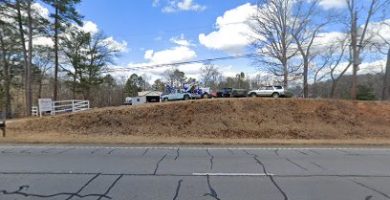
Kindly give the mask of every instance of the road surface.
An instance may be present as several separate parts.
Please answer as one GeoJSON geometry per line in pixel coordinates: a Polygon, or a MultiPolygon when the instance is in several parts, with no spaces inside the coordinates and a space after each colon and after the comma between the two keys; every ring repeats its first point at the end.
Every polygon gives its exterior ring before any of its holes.
{"type": "Polygon", "coordinates": [[[375,200],[390,199],[390,149],[348,148],[238,148],[186,147],[103,147],[59,146],[0,146],[0,200],[26,200],[37,199],[70,200],[105,200],[109,199],[122,200],[191,200],[195,199],[208,200],[288,200],[375,200]]]}

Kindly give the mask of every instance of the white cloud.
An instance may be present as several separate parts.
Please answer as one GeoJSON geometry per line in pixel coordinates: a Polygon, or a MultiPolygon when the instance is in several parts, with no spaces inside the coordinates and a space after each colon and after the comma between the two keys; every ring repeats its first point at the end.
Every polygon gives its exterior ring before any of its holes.
{"type": "MultiPolygon", "coordinates": [[[[203,5],[201,5],[195,2],[195,0],[166,0],[166,5],[162,8],[162,12],[166,13],[170,13],[182,11],[195,11],[197,12],[204,11],[207,7],[203,5]]],[[[156,7],[161,3],[160,0],[154,0],[152,5],[154,6],[152,7],[156,7]]]]}
{"type": "Polygon", "coordinates": [[[110,49],[118,52],[126,52],[130,51],[128,49],[128,45],[126,41],[122,41],[120,42],[116,40],[112,37],[109,37],[104,40],[104,42],[108,45],[110,49]]]}
{"type": "Polygon", "coordinates": [[[348,37],[349,36],[345,33],[339,32],[324,32],[318,34],[313,43],[312,48],[313,53],[321,53],[332,47],[339,46],[343,44],[344,44],[344,42],[348,37]]]}
{"type": "Polygon", "coordinates": [[[46,19],[47,19],[51,18],[49,16],[49,10],[45,7],[39,3],[36,3],[32,4],[32,9],[36,11],[40,16],[46,19]]]}
{"type": "Polygon", "coordinates": [[[148,59],[149,64],[164,64],[168,63],[181,62],[188,61],[197,57],[196,52],[189,48],[190,47],[182,46],[178,46],[172,48],[160,51],[155,52],[154,50],[147,50],[145,53],[144,57],[147,61],[148,59]]]}
{"type": "Polygon", "coordinates": [[[186,39],[185,38],[183,34],[182,34],[178,37],[173,37],[170,39],[170,43],[171,42],[177,45],[184,46],[195,46],[195,45],[191,43],[192,42],[186,39]]]}
{"type": "Polygon", "coordinates": [[[98,27],[94,22],[90,21],[84,21],[83,26],[79,28],[83,31],[87,33],[91,33],[92,35],[98,33],[99,31],[98,27]]]}
{"type": "MultiPolygon", "coordinates": [[[[130,63],[127,67],[134,68],[141,68],[138,70],[133,71],[139,74],[146,74],[151,76],[153,81],[157,79],[162,77],[163,73],[169,68],[169,66],[165,67],[161,67],[152,69],[149,68],[143,69],[143,67],[148,66],[162,64],[166,64],[173,63],[190,61],[196,58],[197,56],[196,52],[187,46],[176,46],[171,48],[159,51],[151,50],[147,50],[144,54],[144,58],[147,62],[139,63],[130,63]]],[[[184,72],[188,76],[197,77],[203,64],[189,64],[177,66],[179,70],[184,72]]]]}
{"type": "Polygon", "coordinates": [[[225,12],[223,16],[218,17],[216,22],[217,30],[208,34],[203,33],[199,35],[199,42],[203,45],[208,48],[218,50],[222,50],[231,53],[241,53],[245,47],[249,45],[251,42],[250,36],[255,34],[253,32],[247,23],[250,18],[256,13],[257,7],[258,6],[247,3],[231,10],[225,12]]]}
{"type": "Polygon", "coordinates": [[[41,46],[52,47],[54,46],[54,42],[53,42],[52,38],[48,37],[44,37],[40,36],[42,37],[37,37],[33,39],[33,45],[36,46],[41,46]]]}
{"type": "Polygon", "coordinates": [[[332,9],[338,9],[345,8],[347,5],[345,0],[321,0],[319,4],[322,7],[327,10],[332,9]]]}
{"type": "MultiPolygon", "coordinates": [[[[383,60],[378,60],[371,62],[367,62],[363,63],[359,66],[360,70],[359,69],[359,74],[379,73],[383,73],[385,70],[386,62],[388,61],[385,59],[381,59],[383,60]]],[[[352,73],[351,71],[350,73],[352,73]]]]}
{"type": "Polygon", "coordinates": [[[368,27],[368,38],[369,38],[371,42],[379,43],[383,43],[383,40],[390,42],[390,19],[389,19],[379,22],[370,23],[368,27]]]}

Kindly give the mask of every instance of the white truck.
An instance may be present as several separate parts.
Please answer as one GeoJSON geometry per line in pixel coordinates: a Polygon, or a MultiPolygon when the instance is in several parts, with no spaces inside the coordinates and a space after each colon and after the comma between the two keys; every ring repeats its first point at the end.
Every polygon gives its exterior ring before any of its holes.
{"type": "Polygon", "coordinates": [[[186,92],[181,90],[175,90],[170,93],[166,94],[163,94],[161,97],[162,101],[166,102],[169,101],[189,100],[192,99],[200,99],[201,97],[201,95],[193,93],[186,92]]]}
{"type": "Polygon", "coordinates": [[[263,86],[256,90],[253,90],[248,92],[248,96],[253,97],[269,97],[278,98],[284,96],[285,96],[285,89],[282,87],[284,86],[263,86]]]}

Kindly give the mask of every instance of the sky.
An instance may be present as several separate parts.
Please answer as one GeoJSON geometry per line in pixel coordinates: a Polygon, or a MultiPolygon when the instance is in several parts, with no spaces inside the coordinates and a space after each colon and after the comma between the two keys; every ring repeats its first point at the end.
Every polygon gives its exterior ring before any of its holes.
{"type": "MultiPolygon", "coordinates": [[[[127,51],[121,53],[121,55],[116,61],[115,65],[122,67],[127,67],[142,65],[177,62],[228,56],[245,53],[245,49],[239,50],[226,51],[209,47],[214,45],[209,42],[199,42],[199,35],[203,34],[207,35],[216,30],[216,21],[218,17],[223,16],[225,12],[243,5],[247,5],[256,1],[238,0],[196,0],[190,1],[186,0],[182,1],[150,0],[115,0],[115,3],[107,0],[83,0],[77,9],[85,16],[84,21],[90,21],[96,24],[99,30],[103,31],[105,35],[114,37],[116,41],[127,44],[127,51]]],[[[245,59],[239,59],[220,62],[223,70],[229,75],[241,70],[250,73],[257,71],[255,67],[251,66],[251,60],[245,59]]],[[[241,22],[245,20],[239,17],[236,19],[228,19],[227,21],[241,22]]],[[[195,74],[197,70],[185,69],[190,74],[195,74]]]]}
{"type": "MultiPolygon", "coordinates": [[[[251,42],[250,36],[254,32],[244,23],[251,16],[256,13],[256,0],[122,0],[83,0],[77,7],[78,11],[84,16],[84,23],[83,30],[91,32],[103,32],[120,52],[120,56],[116,58],[112,68],[120,67],[131,68],[159,64],[171,63],[246,54],[251,53],[249,46],[251,42]]],[[[260,71],[252,63],[250,58],[213,62],[225,76],[234,76],[241,71],[253,77],[260,71]]],[[[339,39],[344,34],[336,31],[337,27],[328,25],[316,42],[321,45],[339,39]]],[[[129,77],[132,73],[145,74],[150,76],[151,81],[161,77],[162,72],[170,68],[160,68],[158,69],[137,71],[119,72],[112,74],[116,76],[129,77]]],[[[324,11],[330,11],[347,9],[342,0],[321,0],[320,5],[324,11]]],[[[178,68],[183,71],[189,76],[198,78],[203,64],[189,64],[178,68]]],[[[376,59],[369,62],[381,62],[376,59]]]]}

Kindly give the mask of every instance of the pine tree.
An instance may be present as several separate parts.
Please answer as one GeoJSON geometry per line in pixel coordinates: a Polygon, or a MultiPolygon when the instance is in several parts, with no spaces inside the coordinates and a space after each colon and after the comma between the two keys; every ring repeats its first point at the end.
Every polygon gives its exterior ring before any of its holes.
{"type": "Polygon", "coordinates": [[[82,17],[77,11],[75,7],[82,0],[42,0],[46,3],[53,7],[54,11],[51,16],[54,20],[53,28],[54,32],[54,36],[53,36],[55,56],[54,77],[54,84],[53,99],[56,100],[58,99],[58,83],[59,61],[59,53],[60,49],[59,44],[59,37],[61,33],[65,31],[66,27],[69,27],[72,22],[74,22],[79,25],[83,23],[81,22],[82,17]]]}

